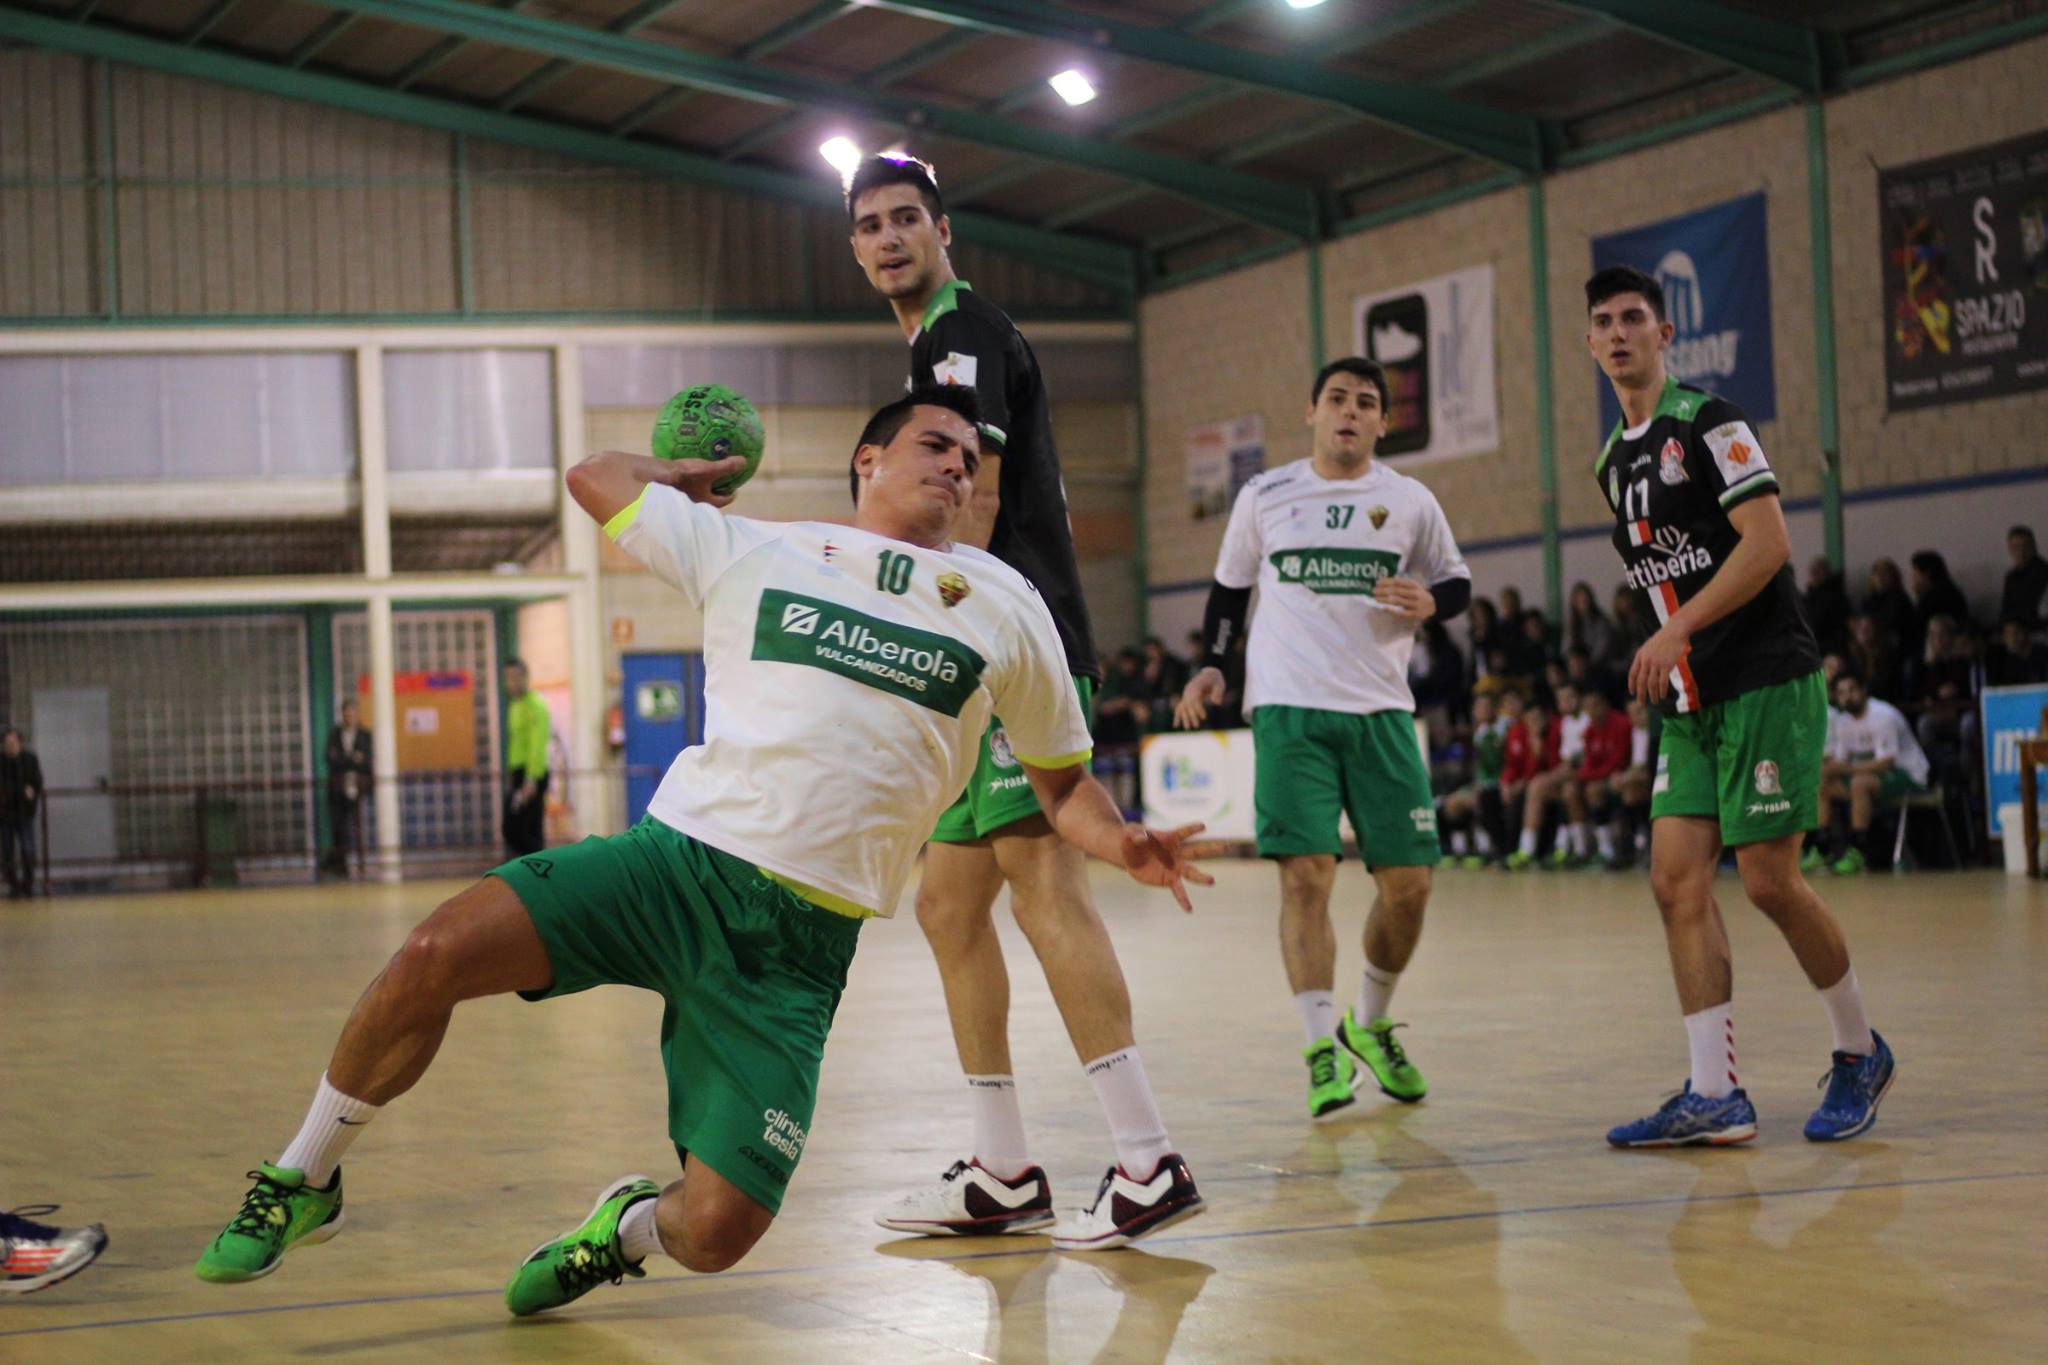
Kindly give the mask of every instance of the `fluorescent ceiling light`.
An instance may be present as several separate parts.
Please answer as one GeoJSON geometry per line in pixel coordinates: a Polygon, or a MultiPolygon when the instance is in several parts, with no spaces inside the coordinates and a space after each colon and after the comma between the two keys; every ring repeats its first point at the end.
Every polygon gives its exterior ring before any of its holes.
{"type": "Polygon", "coordinates": [[[1067,69],[1050,77],[1048,82],[1068,105],[1077,106],[1093,100],[1097,92],[1085,75],[1075,69],[1067,69]]]}
{"type": "Polygon", "coordinates": [[[850,179],[862,160],[862,151],[852,140],[844,136],[834,136],[818,146],[819,153],[839,174],[843,180],[850,179]]]}
{"type": "Polygon", "coordinates": [[[1314,7],[1321,4],[1324,0],[1285,0],[1288,6],[1295,9],[1305,9],[1314,7]]]}

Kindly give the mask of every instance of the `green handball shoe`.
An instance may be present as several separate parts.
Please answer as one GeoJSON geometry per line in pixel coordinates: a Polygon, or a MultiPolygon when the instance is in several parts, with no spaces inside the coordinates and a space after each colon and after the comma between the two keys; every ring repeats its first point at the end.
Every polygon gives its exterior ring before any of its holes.
{"type": "Polygon", "coordinates": [[[337,1234],[344,1222],[341,1173],[338,1167],[324,1189],[308,1188],[302,1171],[262,1163],[247,1175],[255,1182],[245,1197],[241,1209],[201,1255],[194,1268],[199,1279],[216,1283],[234,1283],[260,1279],[276,1269],[286,1251],[323,1242],[337,1234]]]}
{"type": "Polygon", "coordinates": [[[1831,865],[1830,870],[1831,874],[1837,876],[1850,876],[1862,874],[1866,870],[1867,864],[1865,857],[1860,849],[1852,847],[1831,865]]]}
{"type": "Polygon", "coordinates": [[[1799,870],[1804,874],[1815,873],[1825,869],[1828,859],[1818,846],[1808,845],[1804,850],[1799,861],[1799,870]]]}
{"type": "Polygon", "coordinates": [[[504,1291],[508,1310],[522,1317],[569,1304],[602,1283],[617,1284],[627,1277],[644,1278],[642,1262],[625,1260],[620,1248],[618,1230],[623,1214],[633,1203],[660,1196],[660,1187],[643,1175],[622,1177],[602,1192],[584,1223],[537,1247],[522,1264],[504,1291]]]}
{"type": "Polygon", "coordinates": [[[1383,1094],[1404,1103],[1416,1103],[1428,1093],[1426,1083],[1393,1035],[1395,1030],[1404,1026],[1379,1017],[1362,1027],[1355,1021],[1355,1010],[1348,1010],[1339,1022],[1338,1041],[1374,1078],[1383,1094]]]}
{"type": "Polygon", "coordinates": [[[1330,1039],[1324,1038],[1306,1048],[1303,1055],[1310,1072],[1308,1107],[1312,1118],[1320,1118],[1353,1103],[1359,1077],[1351,1058],[1330,1039]]]}
{"type": "Polygon", "coordinates": [[[1529,869],[1536,864],[1537,859],[1534,855],[1517,850],[1507,855],[1503,864],[1507,871],[1517,872],[1529,869]]]}

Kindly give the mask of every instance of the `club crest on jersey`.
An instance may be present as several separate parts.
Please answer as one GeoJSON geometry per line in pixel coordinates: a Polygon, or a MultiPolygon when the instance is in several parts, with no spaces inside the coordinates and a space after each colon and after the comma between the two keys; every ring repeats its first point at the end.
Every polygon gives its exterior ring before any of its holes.
{"type": "Polygon", "coordinates": [[[1376,505],[1368,510],[1368,516],[1374,529],[1377,530],[1383,528],[1389,516],[1389,510],[1384,506],[1376,505]]]}
{"type": "Polygon", "coordinates": [[[934,380],[939,384],[974,387],[977,381],[978,362],[975,356],[950,351],[945,358],[933,366],[934,380]]]}
{"type": "Polygon", "coordinates": [[[964,576],[956,572],[946,572],[937,579],[937,590],[943,604],[947,608],[955,607],[970,594],[971,588],[964,576]]]}
{"type": "Polygon", "coordinates": [[[997,727],[989,735],[989,750],[992,763],[999,768],[1013,768],[1017,766],[1017,760],[1004,727],[997,727]]]}
{"type": "Polygon", "coordinates": [[[1778,765],[1769,759],[1756,763],[1753,773],[1753,781],[1756,792],[1763,796],[1770,796],[1779,794],[1781,790],[1780,775],[1778,765]]]}
{"type": "Polygon", "coordinates": [[[1663,444],[1659,456],[1659,479],[1668,486],[1675,486],[1687,481],[1689,477],[1684,466],[1685,453],[1682,444],[1675,438],[1670,438],[1663,444]]]}

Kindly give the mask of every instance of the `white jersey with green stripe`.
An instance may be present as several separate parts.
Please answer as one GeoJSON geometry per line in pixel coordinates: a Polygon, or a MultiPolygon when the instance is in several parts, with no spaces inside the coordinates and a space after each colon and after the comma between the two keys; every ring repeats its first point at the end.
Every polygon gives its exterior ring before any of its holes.
{"type": "Polygon", "coordinates": [[[1384,576],[1408,577],[1427,586],[1470,576],[1438,501],[1426,486],[1376,460],[1356,479],[1324,479],[1305,458],[1255,476],[1237,496],[1217,561],[1215,580],[1227,588],[1258,588],[1258,601],[1247,643],[1246,714],[1267,703],[1357,714],[1415,709],[1407,673],[1417,625],[1373,598],[1373,585],[1384,576]]]}
{"type": "Polygon", "coordinates": [[[1092,744],[1053,618],[1034,588],[1014,569],[970,546],[935,551],[837,524],[756,522],[692,502],[673,488],[652,484],[605,528],[618,545],[702,610],[705,672],[704,740],[675,759],[649,806],[649,814],[672,827],[837,901],[884,916],[892,914],[923,842],[971,777],[988,720],[1000,712],[1013,752],[1035,767],[1059,767],[1086,761],[1092,744]]]}

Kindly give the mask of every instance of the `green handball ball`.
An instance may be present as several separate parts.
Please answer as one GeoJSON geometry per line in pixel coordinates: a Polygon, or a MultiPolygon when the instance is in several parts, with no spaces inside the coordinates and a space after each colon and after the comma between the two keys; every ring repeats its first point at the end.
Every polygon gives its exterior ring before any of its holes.
{"type": "Polygon", "coordinates": [[[744,468],[712,485],[719,495],[730,495],[753,476],[759,467],[764,445],[763,425],[756,409],[747,398],[723,384],[696,385],[677,394],[665,404],[654,425],[651,442],[653,456],[666,460],[690,459],[716,462],[736,455],[747,461],[744,468]]]}

